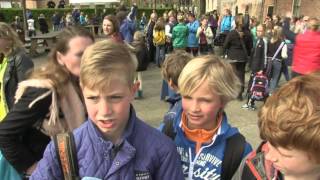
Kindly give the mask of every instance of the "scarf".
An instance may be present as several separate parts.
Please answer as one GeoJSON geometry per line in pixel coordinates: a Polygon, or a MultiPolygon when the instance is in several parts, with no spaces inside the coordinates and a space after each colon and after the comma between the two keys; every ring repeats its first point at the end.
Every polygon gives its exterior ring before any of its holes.
{"type": "Polygon", "coordinates": [[[182,123],[182,128],[187,138],[195,142],[196,144],[196,153],[198,153],[202,145],[202,144],[211,142],[213,136],[214,136],[221,125],[222,119],[222,115],[220,114],[218,114],[217,121],[217,126],[211,130],[199,129],[189,129],[187,123],[188,125],[188,120],[184,112],[183,111],[181,119],[182,123]]]}
{"type": "Polygon", "coordinates": [[[85,120],[85,108],[82,101],[75,88],[71,81],[68,81],[66,85],[63,88],[63,94],[58,94],[56,90],[52,81],[47,79],[29,79],[31,80],[26,80],[19,83],[18,88],[16,92],[15,99],[15,103],[19,101],[25,91],[28,87],[43,88],[49,89],[50,90],[34,99],[29,105],[28,108],[31,108],[35,103],[44,98],[50,95],[52,96],[52,102],[49,109],[49,112],[45,119],[41,122],[39,127],[44,134],[51,136],[64,132],[69,132],[80,126],[85,120]],[[63,117],[59,117],[59,112],[62,111],[63,117]]]}

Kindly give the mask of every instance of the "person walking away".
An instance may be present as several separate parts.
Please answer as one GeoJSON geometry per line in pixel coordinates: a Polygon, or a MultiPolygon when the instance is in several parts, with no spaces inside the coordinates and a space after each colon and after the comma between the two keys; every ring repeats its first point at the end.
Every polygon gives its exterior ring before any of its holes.
{"type": "Polygon", "coordinates": [[[148,53],[150,57],[149,58],[150,61],[154,61],[155,57],[155,53],[156,49],[153,42],[153,31],[155,24],[157,20],[157,15],[156,13],[152,13],[150,16],[149,22],[147,26],[146,27],[146,37],[147,47],[149,52],[148,53]]]}
{"type": "Polygon", "coordinates": [[[245,71],[246,63],[250,54],[252,46],[252,37],[250,32],[246,29],[243,21],[243,17],[240,15],[235,17],[235,24],[236,28],[233,30],[229,32],[223,45],[224,51],[227,55],[227,59],[231,60],[233,66],[241,83],[241,88],[237,99],[241,101],[242,101],[243,97],[242,94],[244,91],[245,75],[245,71]]]}
{"type": "Polygon", "coordinates": [[[156,23],[154,27],[153,34],[153,41],[154,45],[156,48],[156,52],[155,61],[156,65],[160,68],[161,67],[165,57],[165,31],[164,20],[163,18],[159,18],[156,23]]]}

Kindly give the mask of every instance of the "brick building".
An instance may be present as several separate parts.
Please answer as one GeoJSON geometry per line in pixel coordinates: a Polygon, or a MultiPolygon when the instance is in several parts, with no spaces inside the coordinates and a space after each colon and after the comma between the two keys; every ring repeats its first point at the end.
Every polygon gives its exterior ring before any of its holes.
{"type": "Polygon", "coordinates": [[[313,17],[320,17],[320,0],[206,0],[206,12],[216,9],[221,13],[226,7],[232,11],[232,14],[241,13],[245,12],[245,8],[248,8],[250,15],[258,18],[259,20],[267,16],[265,15],[277,15],[284,16],[288,12],[292,12],[296,16],[307,15],[313,17]]]}

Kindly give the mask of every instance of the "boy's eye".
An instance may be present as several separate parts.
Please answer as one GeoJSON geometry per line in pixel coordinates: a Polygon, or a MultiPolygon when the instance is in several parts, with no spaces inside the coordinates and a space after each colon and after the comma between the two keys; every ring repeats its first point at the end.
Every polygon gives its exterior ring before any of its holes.
{"type": "Polygon", "coordinates": [[[122,100],[123,96],[111,96],[109,99],[113,102],[118,102],[122,100]]]}
{"type": "Polygon", "coordinates": [[[89,100],[94,101],[98,101],[99,97],[95,96],[88,96],[90,97],[85,97],[89,100]]]}

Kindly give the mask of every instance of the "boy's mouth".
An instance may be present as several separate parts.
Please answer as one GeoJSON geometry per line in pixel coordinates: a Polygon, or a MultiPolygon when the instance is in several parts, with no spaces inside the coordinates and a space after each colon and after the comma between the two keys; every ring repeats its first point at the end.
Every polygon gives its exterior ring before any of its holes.
{"type": "Polygon", "coordinates": [[[104,128],[111,128],[115,125],[114,120],[110,119],[108,120],[98,120],[98,123],[104,128]]]}
{"type": "Polygon", "coordinates": [[[202,116],[201,115],[189,114],[188,113],[188,118],[191,120],[199,120],[202,116]]]}

